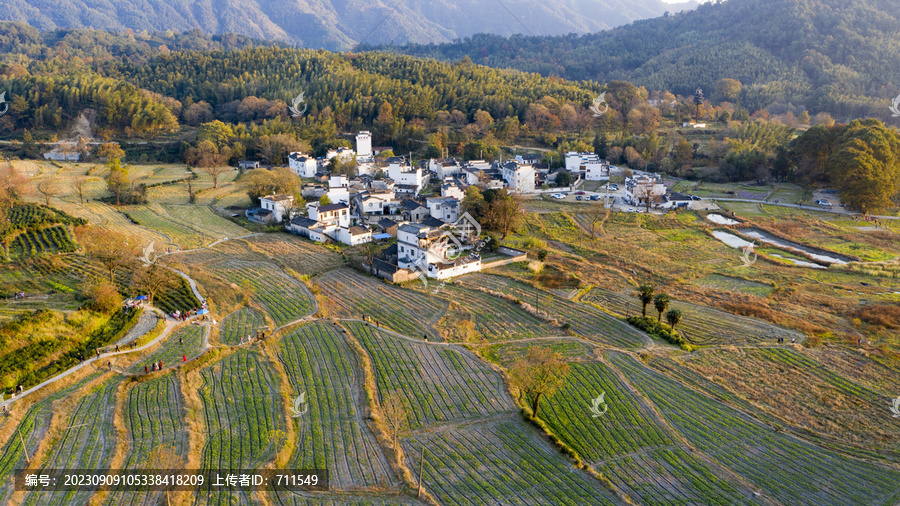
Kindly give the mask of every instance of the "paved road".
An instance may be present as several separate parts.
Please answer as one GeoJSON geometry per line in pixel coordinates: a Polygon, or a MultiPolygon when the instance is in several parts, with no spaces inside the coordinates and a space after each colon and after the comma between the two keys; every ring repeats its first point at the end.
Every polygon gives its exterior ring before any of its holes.
{"type": "MultiPolygon", "coordinates": [[[[807,210],[852,216],[865,216],[861,213],[852,211],[839,207],[832,207],[830,208],[814,205],[792,204],[788,203],[777,203],[770,201],[747,199],[725,198],[714,198],[709,200],[720,201],[744,202],[792,208],[803,209],[807,210]]],[[[870,213],[869,217],[877,219],[896,220],[900,219],[900,216],[871,215],[870,213]]]]}

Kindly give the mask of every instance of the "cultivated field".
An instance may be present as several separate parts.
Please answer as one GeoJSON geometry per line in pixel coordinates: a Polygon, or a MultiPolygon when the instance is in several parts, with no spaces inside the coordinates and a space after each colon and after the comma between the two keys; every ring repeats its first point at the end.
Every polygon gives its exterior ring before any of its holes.
{"type": "Polygon", "coordinates": [[[349,318],[360,318],[364,314],[373,322],[408,336],[421,336],[428,331],[430,336],[437,337],[437,332],[431,330],[431,325],[442,316],[446,308],[446,303],[425,295],[388,284],[380,279],[364,275],[348,269],[342,269],[329,272],[315,279],[315,283],[320,287],[327,300],[326,310],[328,315],[349,318]]]}
{"type": "Polygon", "coordinates": [[[248,342],[248,337],[255,338],[258,330],[266,326],[264,315],[259,311],[251,307],[242,307],[242,308],[230,314],[223,318],[220,327],[219,339],[223,344],[232,345],[239,345],[243,337],[243,342],[248,342]]]}
{"type": "Polygon", "coordinates": [[[147,365],[162,362],[164,369],[181,364],[185,361],[185,357],[189,360],[196,358],[204,350],[204,335],[209,331],[207,327],[195,325],[188,325],[173,332],[159,343],[153,351],[147,355],[138,358],[126,368],[125,372],[131,374],[143,374],[147,365]]]}
{"type": "Polygon", "coordinates": [[[312,313],[314,306],[314,301],[312,295],[302,282],[287,275],[276,266],[270,263],[260,262],[251,262],[239,260],[230,260],[217,265],[216,274],[241,287],[249,290],[252,295],[253,300],[262,306],[278,327],[300,319],[312,313]]]}
{"type": "Polygon", "coordinates": [[[445,422],[489,416],[515,409],[506,392],[501,377],[471,354],[456,349],[414,342],[376,329],[372,326],[360,323],[348,323],[347,327],[358,339],[371,356],[381,397],[395,391],[405,400],[409,410],[410,425],[414,428],[445,422]]]}
{"type": "MultiPolygon", "coordinates": [[[[203,369],[201,373],[204,384],[198,388],[204,407],[202,415],[207,432],[201,458],[201,469],[256,469],[271,461],[282,443],[284,432],[283,403],[275,373],[262,355],[255,351],[241,350],[203,369]]],[[[246,492],[229,492],[214,489],[208,482],[198,492],[196,503],[213,505],[238,502],[244,503],[250,500],[246,492]]]]}
{"type": "Polygon", "coordinates": [[[337,328],[322,322],[297,328],[281,339],[279,356],[285,367],[294,397],[305,395],[300,415],[293,418],[289,423],[296,423],[297,431],[296,449],[289,462],[291,469],[329,469],[329,487],[335,490],[348,491],[388,491],[397,484],[398,480],[366,420],[365,394],[362,390],[362,373],[354,354],[337,328]]]}
{"type": "Polygon", "coordinates": [[[620,355],[611,355],[611,361],[643,395],[649,398],[663,416],[697,448],[783,503],[816,505],[827,503],[859,504],[888,501],[900,492],[900,471],[854,459],[820,447],[815,447],[792,436],[781,434],[743,414],[708,397],[689,390],[672,379],[651,371],[631,358],[620,355]]]}

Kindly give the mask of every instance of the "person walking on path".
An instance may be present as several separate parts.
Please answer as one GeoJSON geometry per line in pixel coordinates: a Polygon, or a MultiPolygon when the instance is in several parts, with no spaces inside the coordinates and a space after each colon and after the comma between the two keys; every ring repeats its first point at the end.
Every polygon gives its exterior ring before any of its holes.
{"type": "Polygon", "coordinates": [[[145,374],[148,373],[149,373],[149,368],[146,364],[145,366],[145,374]]]}
{"type": "Polygon", "coordinates": [[[112,365],[110,360],[108,363],[108,367],[111,372],[112,370],[112,365]]]}
{"type": "Polygon", "coordinates": [[[116,346],[115,351],[118,352],[119,352],[119,346],[117,343],[116,346]]]}
{"type": "Polygon", "coordinates": [[[183,354],[183,362],[186,362],[186,354],[183,354]]]}

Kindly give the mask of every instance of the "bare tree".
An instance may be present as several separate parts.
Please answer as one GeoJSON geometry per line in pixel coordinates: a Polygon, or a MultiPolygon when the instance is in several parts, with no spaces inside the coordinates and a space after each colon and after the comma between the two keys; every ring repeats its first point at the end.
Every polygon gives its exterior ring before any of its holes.
{"type": "Polygon", "coordinates": [[[139,289],[146,293],[148,297],[148,304],[152,305],[157,294],[168,289],[176,287],[171,273],[164,267],[155,263],[137,270],[134,275],[132,280],[134,287],[139,289]]]}
{"type": "Polygon", "coordinates": [[[382,411],[392,442],[395,447],[399,442],[399,437],[409,430],[409,421],[407,413],[406,403],[397,392],[392,392],[385,397],[382,403],[382,411]]]}
{"type": "Polygon", "coordinates": [[[517,360],[510,368],[510,377],[513,385],[519,390],[520,394],[527,397],[534,416],[538,415],[540,399],[544,396],[550,395],[560,387],[569,371],[569,365],[562,360],[562,356],[549,348],[532,346],[528,350],[526,356],[517,360]]]}
{"type": "Polygon", "coordinates": [[[500,232],[502,235],[501,239],[505,239],[509,232],[516,228],[521,221],[523,216],[523,199],[518,195],[510,194],[504,197],[498,197],[491,201],[486,212],[486,217],[490,227],[500,232]]]}
{"type": "Polygon", "coordinates": [[[136,240],[130,238],[123,233],[108,230],[91,228],[86,230],[79,239],[89,257],[99,262],[106,268],[110,282],[115,282],[115,276],[119,269],[129,265],[134,261],[136,254],[136,240]]]}
{"type": "Polygon", "coordinates": [[[42,196],[44,200],[45,205],[49,207],[51,198],[57,196],[59,193],[59,189],[54,180],[52,179],[45,179],[38,182],[37,186],[37,190],[42,196]]]}
{"type": "Polygon", "coordinates": [[[86,186],[87,180],[84,178],[79,178],[74,181],[73,186],[76,192],[79,197],[80,203],[83,207],[84,203],[84,193],[86,186]]]}
{"type": "Polygon", "coordinates": [[[200,166],[199,169],[203,172],[211,176],[213,181],[214,187],[216,190],[218,187],[218,179],[220,175],[229,171],[233,169],[229,166],[225,165],[212,165],[210,166],[200,166]]]}
{"type": "Polygon", "coordinates": [[[603,234],[604,232],[603,225],[608,218],[610,211],[606,208],[604,204],[598,201],[597,203],[591,205],[586,213],[590,224],[590,232],[592,238],[596,236],[595,232],[598,227],[603,234]]]}

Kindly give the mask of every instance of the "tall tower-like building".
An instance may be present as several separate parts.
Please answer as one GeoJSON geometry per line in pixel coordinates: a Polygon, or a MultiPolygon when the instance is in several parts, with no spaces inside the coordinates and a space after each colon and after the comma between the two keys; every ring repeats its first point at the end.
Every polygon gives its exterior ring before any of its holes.
{"type": "Polygon", "coordinates": [[[358,159],[368,159],[372,157],[372,142],[371,133],[368,131],[360,131],[356,137],[356,151],[358,159]]]}

